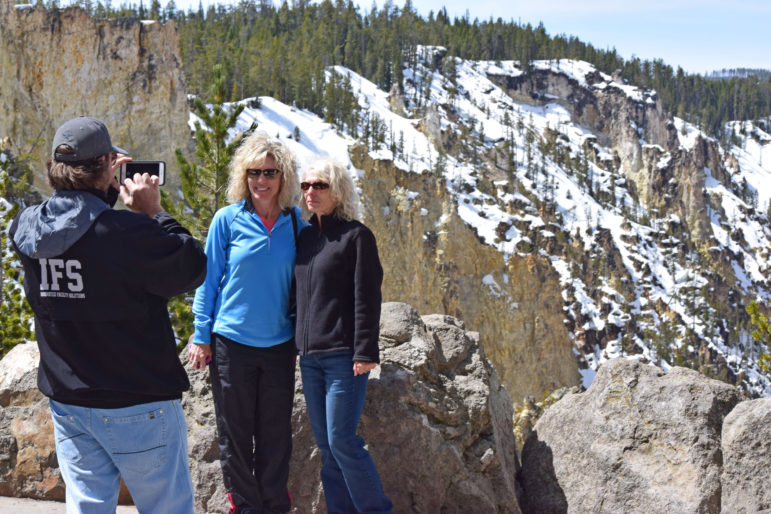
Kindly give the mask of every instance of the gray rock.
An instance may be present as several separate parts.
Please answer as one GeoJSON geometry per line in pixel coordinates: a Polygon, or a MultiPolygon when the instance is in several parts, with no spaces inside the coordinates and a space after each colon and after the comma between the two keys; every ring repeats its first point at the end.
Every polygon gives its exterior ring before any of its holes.
{"type": "Polygon", "coordinates": [[[722,512],[738,513],[771,512],[771,397],[743,402],[737,405],[724,420],[722,431],[723,470],[722,477],[722,512]]]}
{"type": "MultiPolygon", "coordinates": [[[[185,365],[192,387],[183,395],[182,404],[187,424],[188,442],[188,450],[190,458],[190,466],[195,495],[195,511],[200,514],[226,514],[230,510],[219,461],[219,451],[217,439],[216,422],[208,368],[202,371],[193,370],[185,361],[185,365]]],[[[186,351],[182,351],[182,358],[186,357],[186,351]]]]}
{"type": "Polygon", "coordinates": [[[394,503],[394,512],[519,512],[515,480],[517,465],[512,428],[511,402],[497,375],[485,357],[475,334],[464,333],[461,322],[451,317],[430,316],[421,321],[415,310],[406,304],[385,303],[381,316],[381,337],[402,343],[391,346],[382,344],[381,366],[372,372],[368,387],[368,396],[359,431],[368,444],[381,476],[386,492],[394,503]]]}
{"type": "MultiPolygon", "coordinates": [[[[657,368],[619,359],[603,365],[587,393],[567,395],[547,410],[524,445],[521,474],[523,511],[528,512],[720,512],[722,477],[722,512],[769,511],[770,398],[740,403],[737,389],[678,367],[666,374],[657,368]]],[[[395,512],[520,512],[514,477],[518,471],[509,398],[476,339],[456,318],[436,315],[421,317],[406,304],[384,304],[381,326],[382,363],[370,376],[368,398],[359,428],[372,453],[395,512]]],[[[0,495],[62,500],[65,490],[59,473],[47,400],[34,388],[38,357],[35,343],[16,346],[0,363],[0,495]]],[[[188,370],[193,387],[182,398],[187,420],[191,470],[196,494],[196,513],[225,514],[229,509],[219,464],[214,414],[208,372],[188,370]]],[[[297,513],[325,512],[323,493],[319,478],[320,458],[308,423],[298,370],[293,415],[293,451],[289,487],[297,513]]],[[[120,502],[131,500],[124,490],[120,502]]]]}
{"type": "MultiPolygon", "coordinates": [[[[413,308],[405,304],[389,303],[383,305],[381,320],[381,365],[370,374],[367,398],[359,429],[374,459],[387,494],[394,503],[394,512],[488,512],[519,513],[516,485],[517,464],[512,426],[511,402],[497,375],[484,356],[476,334],[463,332],[463,323],[451,317],[429,316],[426,325],[413,308]]],[[[192,473],[196,495],[196,512],[226,514],[228,507],[219,467],[213,406],[207,372],[188,370],[192,386],[183,399],[188,426],[192,473]]],[[[308,421],[298,368],[293,416],[293,447],[289,488],[296,513],[324,512],[325,507],[320,479],[320,457],[308,421]]]]}
{"type": "Polygon", "coordinates": [[[0,362],[0,495],[26,497],[61,501],[64,497],[64,485],[59,472],[53,436],[53,427],[48,406],[48,401],[39,391],[36,384],[39,355],[37,344],[32,341],[13,347],[0,362]]]}
{"type": "Polygon", "coordinates": [[[536,424],[523,449],[521,481],[524,490],[523,509],[528,512],[666,512],[689,513],[720,512],[721,500],[720,480],[722,457],[720,442],[722,420],[740,400],[739,390],[727,384],[706,378],[691,370],[678,367],[667,373],[655,367],[623,359],[615,359],[601,366],[591,387],[583,394],[569,394],[549,408],[536,424]]]}
{"type": "Polygon", "coordinates": [[[37,369],[39,361],[39,351],[36,342],[28,342],[23,344],[19,344],[12,348],[0,361],[0,407],[7,407],[11,405],[29,405],[44,398],[37,388],[37,369]]]}

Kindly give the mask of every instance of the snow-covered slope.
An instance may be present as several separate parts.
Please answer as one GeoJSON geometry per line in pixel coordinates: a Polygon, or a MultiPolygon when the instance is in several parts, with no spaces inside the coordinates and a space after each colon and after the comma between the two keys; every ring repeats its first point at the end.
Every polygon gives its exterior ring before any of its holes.
{"type": "MultiPolygon", "coordinates": [[[[342,67],[329,68],[326,73],[347,76],[361,108],[361,123],[379,133],[358,140],[302,110],[262,96],[259,108],[246,107],[239,123],[239,131],[256,122],[258,127],[287,141],[305,165],[317,155],[328,155],[346,163],[359,180],[368,172],[354,168],[348,149],[356,143],[366,144],[371,158],[390,161],[405,173],[440,174],[460,216],[484,244],[495,248],[508,260],[536,255],[548,261],[559,276],[564,303],[552,309],[563,312],[587,386],[600,362],[618,356],[647,360],[666,368],[674,364],[689,365],[740,381],[754,394],[771,395],[771,380],[756,363],[760,348],[749,335],[743,308],[750,300],[770,301],[771,231],[767,214],[771,200],[771,136],[752,124],[735,123],[737,146],[718,148],[719,170],[705,166],[688,170],[691,177],[705,189],[694,196],[706,199],[705,221],[712,234],[697,241],[692,225],[677,208],[653,207],[639,189],[642,174],[659,180],[704,145],[717,148],[717,144],[684,120],[668,120],[674,143],[647,139],[656,131],[629,121],[619,129],[598,113],[596,125],[588,125],[584,98],[609,95],[639,111],[657,109],[657,95],[596,71],[589,63],[568,60],[534,62],[535,74],[560,86],[545,86],[525,97],[513,86],[523,75],[516,62],[473,62],[445,56],[443,48],[423,47],[413,65],[405,68],[404,112],[392,107],[394,98],[364,78],[342,67]],[[641,161],[635,170],[625,163],[641,161]]],[[[492,295],[502,294],[503,277],[487,274],[477,286],[492,295]]],[[[665,183],[664,201],[676,206],[667,196],[685,186],[665,183]]]]}

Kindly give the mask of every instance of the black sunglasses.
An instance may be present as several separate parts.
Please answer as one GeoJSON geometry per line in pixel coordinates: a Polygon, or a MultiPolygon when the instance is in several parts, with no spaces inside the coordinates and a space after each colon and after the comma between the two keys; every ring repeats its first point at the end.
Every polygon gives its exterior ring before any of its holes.
{"type": "Polygon", "coordinates": [[[282,171],[274,168],[270,169],[255,169],[247,168],[246,171],[247,175],[253,177],[257,178],[261,173],[268,179],[272,179],[276,177],[282,171]]]}
{"type": "Polygon", "coordinates": [[[303,182],[299,185],[304,192],[312,188],[316,190],[324,190],[329,188],[329,184],[324,182],[303,182]]]}

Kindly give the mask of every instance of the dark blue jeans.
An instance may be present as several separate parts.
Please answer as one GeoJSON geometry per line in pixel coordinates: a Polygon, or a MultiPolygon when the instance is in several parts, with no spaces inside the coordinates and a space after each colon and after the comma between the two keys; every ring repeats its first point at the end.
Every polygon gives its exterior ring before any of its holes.
{"type": "Polygon", "coordinates": [[[381,482],[370,454],[364,447],[364,440],[355,433],[364,405],[368,374],[353,376],[353,352],[336,352],[326,354],[305,356],[300,359],[303,385],[308,414],[316,442],[321,451],[322,461],[321,477],[329,514],[365,513],[392,513],[392,504],[383,491],[381,482]]]}

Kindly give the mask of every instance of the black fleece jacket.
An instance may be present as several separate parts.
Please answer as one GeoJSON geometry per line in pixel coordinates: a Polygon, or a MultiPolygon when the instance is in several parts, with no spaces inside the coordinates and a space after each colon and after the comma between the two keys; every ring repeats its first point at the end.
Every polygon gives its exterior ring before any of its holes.
{"type": "Polygon", "coordinates": [[[353,361],[379,362],[379,351],[378,344],[383,272],[379,259],[375,237],[369,229],[358,221],[345,221],[333,216],[322,216],[321,228],[315,215],[311,219],[311,225],[300,233],[295,271],[297,318],[295,341],[300,355],[305,355],[350,350],[354,352],[353,361]]]}
{"type": "Polygon", "coordinates": [[[9,231],[25,270],[24,286],[27,298],[35,314],[35,329],[41,360],[38,372],[38,386],[43,394],[63,403],[98,408],[116,408],[156,401],[180,398],[183,391],[189,388],[189,381],[178,356],[167,309],[167,299],[194,288],[202,282],[206,272],[206,258],[200,244],[169,214],[163,212],[152,219],[143,214],[111,209],[98,192],[76,191],[57,191],[48,201],[19,213],[9,231]]]}

